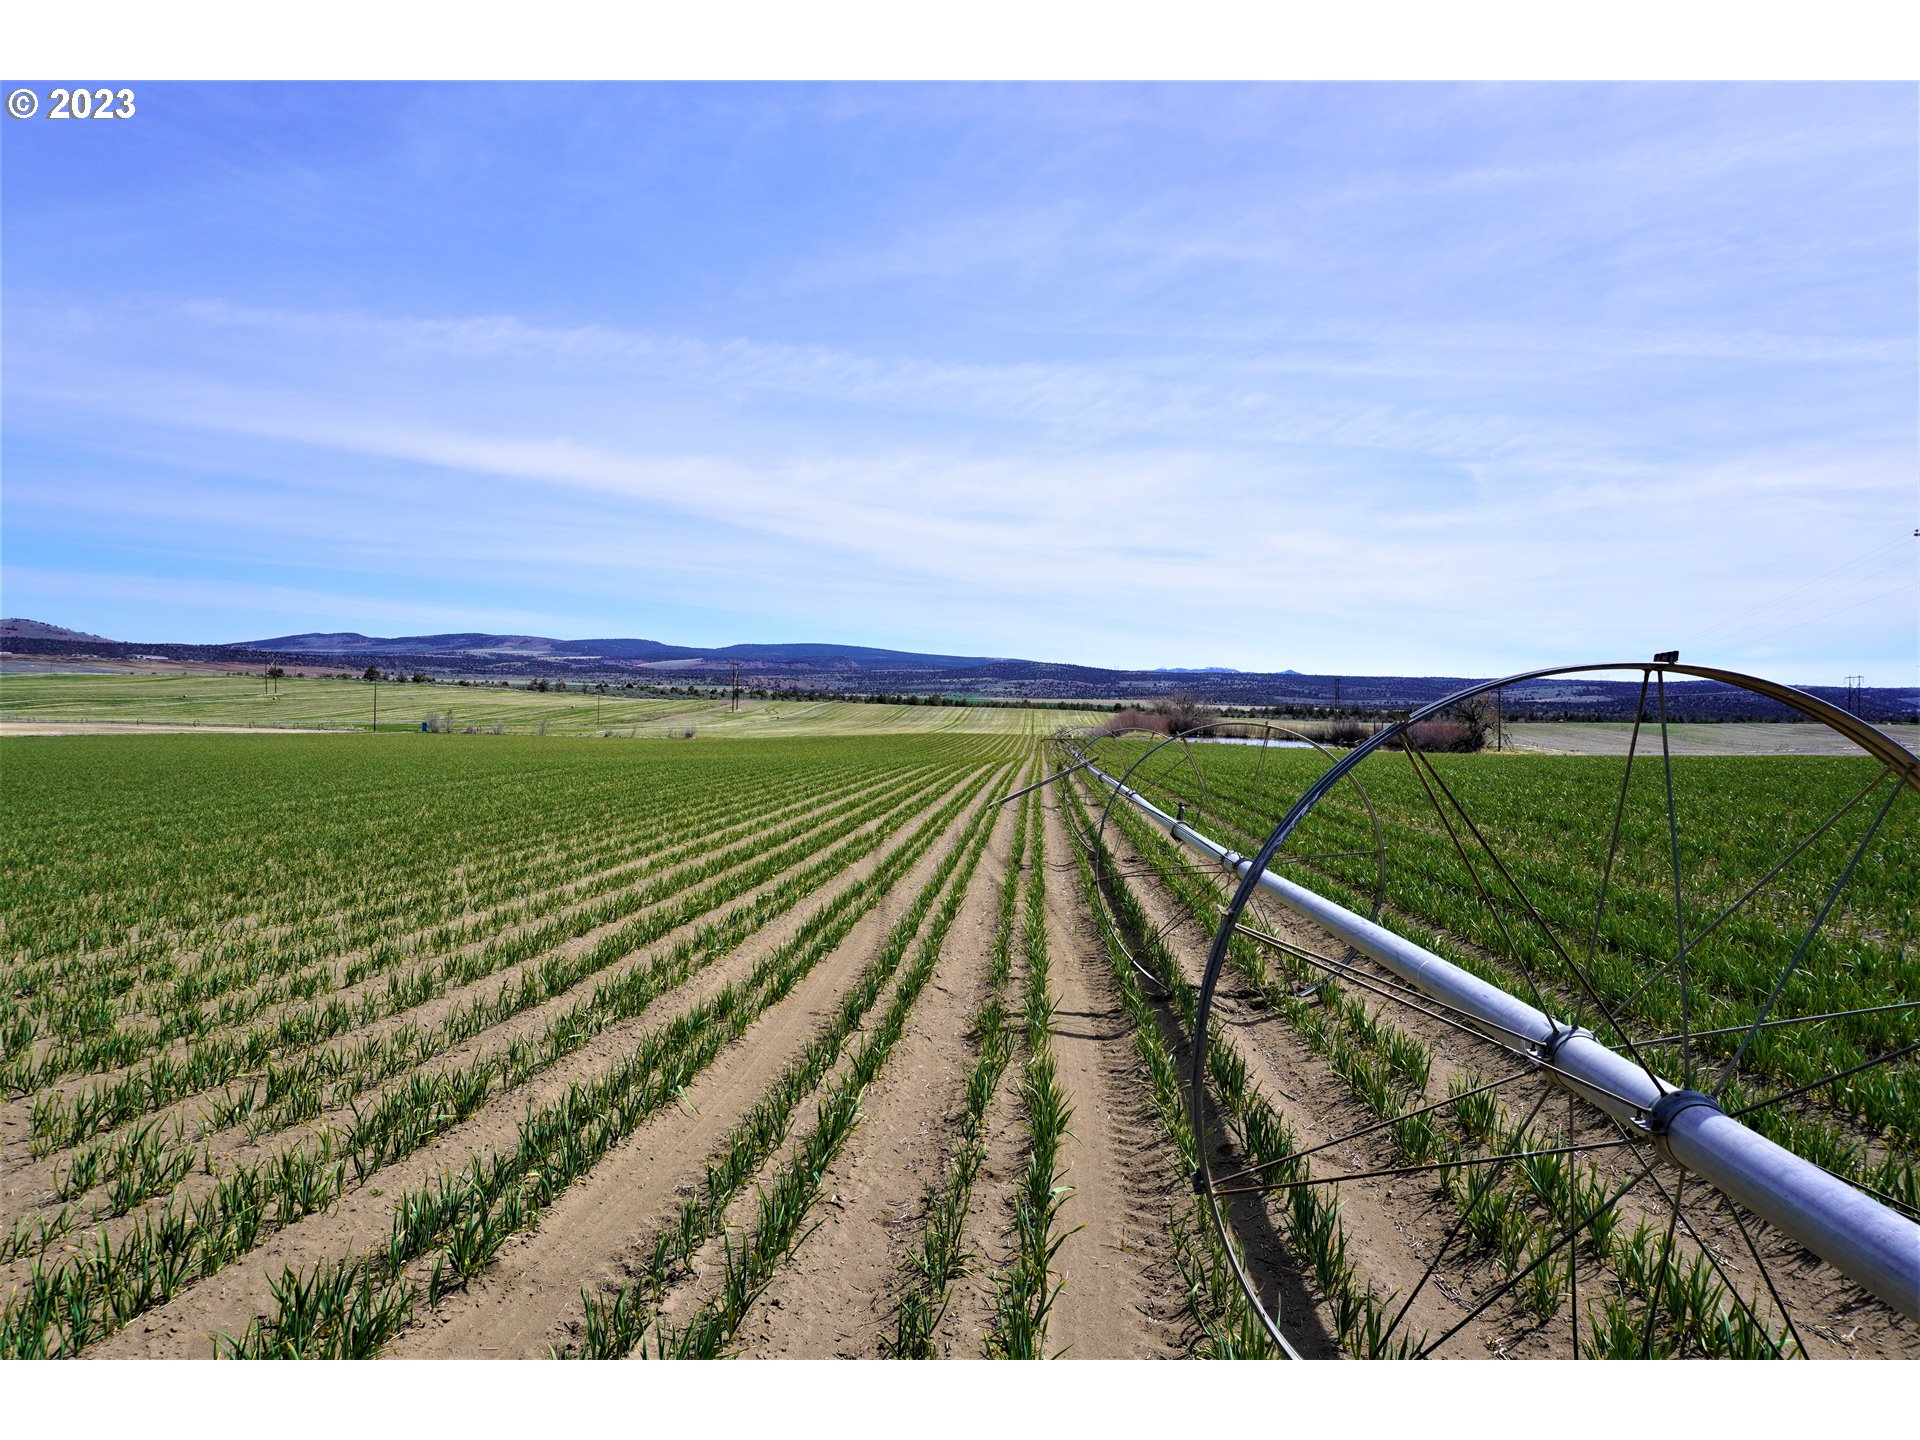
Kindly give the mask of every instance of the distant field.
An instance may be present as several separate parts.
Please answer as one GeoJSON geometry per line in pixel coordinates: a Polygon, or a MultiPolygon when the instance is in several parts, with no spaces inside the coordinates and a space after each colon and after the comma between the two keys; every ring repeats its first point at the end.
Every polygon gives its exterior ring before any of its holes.
{"type": "MultiPolygon", "coordinates": [[[[1843,755],[1856,753],[1856,746],[1823,725],[1808,723],[1728,723],[1724,724],[1676,724],[1669,727],[1670,746],[1674,754],[1709,755],[1843,755]]],[[[1507,744],[1515,749],[1564,754],[1624,755],[1633,729],[1626,723],[1526,723],[1506,726],[1507,744]]],[[[1911,751],[1920,748],[1920,726],[1891,724],[1879,727],[1911,751]]],[[[1642,730],[1641,746],[1658,743],[1657,731],[1642,730]]]]}
{"type": "MultiPolygon", "coordinates": [[[[381,684],[377,687],[380,730],[415,730],[436,714],[456,732],[502,727],[506,733],[536,733],[654,738],[719,735],[749,738],[897,733],[1048,734],[1063,724],[1088,724],[1094,712],[746,699],[732,712],[727,701],[696,697],[641,698],[579,690],[552,692],[446,685],[381,684]]],[[[283,678],[276,694],[263,693],[259,678],[230,675],[0,674],[0,735],[141,727],[367,730],[372,724],[376,687],[359,681],[283,678]]]]}

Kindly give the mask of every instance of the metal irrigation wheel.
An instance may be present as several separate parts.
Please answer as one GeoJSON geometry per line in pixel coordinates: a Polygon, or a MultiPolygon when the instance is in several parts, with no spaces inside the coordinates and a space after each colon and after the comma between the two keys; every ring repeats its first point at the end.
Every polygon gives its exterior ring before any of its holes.
{"type": "Polygon", "coordinates": [[[1832,1353],[1912,1353],[1920,1294],[1857,1265],[1821,1265],[1780,1214],[1681,1146],[1683,1128],[1732,1121],[1791,1152],[1781,1164],[1861,1203],[1859,1225],[1904,1237],[1920,1212],[1914,1169],[1920,1134],[1920,760],[1876,728],[1795,689],[1664,659],[1568,667],[1490,681],[1423,708],[1359,746],[1306,785],[1252,858],[1209,862],[1240,875],[1210,943],[1193,1026],[1189,1111],[1200,1157],[1194,1183],[1259,1321],[1285,1353],[1466,1354],[1477,1337],[1517,1355],[1808,1355],[1812,1336],[1832,1353]],[[1613,754],[1540,760],[1437,754],[1456,718],[1488,699],[1568,701],[1595,679],[1626,679],[1637,688],[1613,754]],[[1672,726],[1708,691],[1673,681],[1710,681],[1774,701],[1831,738],[1831,758],[1690,756],[1672,726]],[[1346,876],[1287,874],[1286,856],[1342,787],[1360,781],[1393,866],[1370,898],[1346,876]],[[1412,1255],[1374,1284],[1364,1263],[1312,1261],[1315,1285],[1298,1277],[1302,1249],[1312,1249],[1342,1182],[1410,1239],[1412,1255]],[[1368,955],[1281,908],[1261,874],[1274,871],[1377,922],[1368,955]],[[1435,955],[1548,1027],[1489,1023],[1421,979],[1419,955],[1435,955]],[[1269,1081],[1294,1123],[1279,1151],[1234,1076],[1269,1081]],[[1292,1038],[1265,1051],[1255,993],[1293,1012],[1292,1038]],[[1625,1078],[1618,1092],[1566,1067],[1604,1047],[1625,1078]],[[1348,1084],[1305,1094],[1304,1042],[1348,1084]],[[1316,1307],[1343,1272],[1338,1337],[1317,1332],[1316,1307]],[[1305,1012],[1302,981],[1322,986],[1305,1012]]]}
{"type": "MultiPolygon", "coordinates": [[[[1167,814],[1223,840],[1254,849],[1272,804],[1338,763],[1337,754],[1301,731],[1262,721],[1235,721],[1197,726],[1174,734],[1126,727],[1075,739],[1071,751],[1096,774],[1109,777],[1167,814]]],[[[1387,873],[1383,833],[1363,784],[1356,777],[1334,791],[1313,837],[1320,848],[1284,847],[1271,862],[1276,869],[1306,883],[1329,866],[1339,865],[1356,882],[1369,915],[1378,915],[1387,873]]],[[[1210,934],[1214,915],[1201,919],[1192,909],[1173,906],[1148,934],[1130,936],[1106,907],[1097,916],[1108,936],[1154,993],[1165,994],[1167,988],[1149,955],[1183,927],[1210,934]]],[[[1144,872],[1166,877],[1171,862],[1138,856],[1127,866],[1114,859],[1116,805],[1123,814],[1132,809],[1117,790],[1102,785],[1105,795],[1090,849],[1100,895],[1110,894],[1114,883],[1144,872]]],[[[1214,862],[1181,865],[1182,873],[1219,892],[1213,911],[1225,913],[1231,876],[1214,862]]],[[[1256,921],[1271,928],[1284,924],[1283,917],[1257,895],[1248,903],[1256,921]]]]}

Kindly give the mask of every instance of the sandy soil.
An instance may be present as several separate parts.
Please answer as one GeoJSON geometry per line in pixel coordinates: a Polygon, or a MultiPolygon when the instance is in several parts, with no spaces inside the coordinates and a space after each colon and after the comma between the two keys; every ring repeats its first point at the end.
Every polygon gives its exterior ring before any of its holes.
{"type": "MultiPolygon", "coordinates": [[[[1073,1358],[1151,1358],[1180,1354],[1185,1309],[1174,1302],[1179,1286],[1167,1221],[1182,1188],[1140,1092],[1128,1018],[1112,991],[1100,942],[1071,872],[1048,876],[1047,919],[1058,1005],[1053,1038],[1058,1077],[1074,1106],[1064,1182],[1073,1188],[1060,1220],[1071,1231],[1059,1252],[1061,1290],[1048,1319],[1047,1352],[1073,1358]]],[[[1045,792],[1046,855],[1051,866],[1069,866],[1074,853],[1053,792],[1045,792]]]]}

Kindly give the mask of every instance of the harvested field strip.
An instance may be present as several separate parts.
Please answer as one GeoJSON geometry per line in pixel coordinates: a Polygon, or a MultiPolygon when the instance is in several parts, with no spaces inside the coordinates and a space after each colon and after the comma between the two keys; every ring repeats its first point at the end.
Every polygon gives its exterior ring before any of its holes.
{"type": "MultiPolygon", "coordinates": [[[[675,975],[689,973],[817,885],[825,874],[783,887],[787,894],[770,912],[764,903],[710,924],[677,945],[655,966],[613,986],[602,985],[591,1000],[552,1021],[542,1042],[516,1042],[505,1055],[459,1075],[441,1077],[422,1094],[395,1092],[402,1098],[356,1125],[361,1142],[331,1131],[275,1160],[271,1177],[257,1167],[239,1167],[207,1197],[147,1218],[116,1245],[109,1242],[102,1254],[46,1271],[37,1265],[25,1293],[13,1298],[6,1313],[6,1343],[28,1354],[48,1345],[50,1289],[58,1289],[63,1310],[76,1298],[93,1309],[94,1324],[78,1327],[83,1340],[115,1327],[250,1248],[259,1235],[321,1208],[345,1187],[348,1162],[365,1174],[445,1129],[488,1094],[511,1087],[626,1014],[634,1014],[675,975]]],[[[56,1334],[49,1348],[71,1351],[73,1338],[56,1334]]],[[[834,861],[844,864],[854,857],[843,851],[834,861]]]]}
{"type": "MultiPolygon", "coordinates": [[[[380,1268],[392,1285],[407,1285],[431,1301],[488,1265],[508,1235],[533,1223],[555,1196],[712,1062],[726,1044],[744,1034],[758,1016],[782,999],[941,834],[977,790],[978,782],[924,823],[913,839],[871,877],[819,911],[796,937],[764,959],[745,983],[727,986],[710,1000],[650,1033],[635,1052],[592,1085],[574,1084],[560,1100],[527,1115],[516,1151],[475,1158],[465,1170],[399,1197],[390,1244],[361,1263],[380,1268]],[[405,1279],[409,1265],[427,1255],[443,1237],[446,1241],[424,1278],[405,1279]]],[[[232,1350],[241,1356],[282,1354],[290,1332],[282,1315],[259,1318],[232,1350]]],[[[952,856],[902,926],[908,939],[951,866],[952,856]]]]}

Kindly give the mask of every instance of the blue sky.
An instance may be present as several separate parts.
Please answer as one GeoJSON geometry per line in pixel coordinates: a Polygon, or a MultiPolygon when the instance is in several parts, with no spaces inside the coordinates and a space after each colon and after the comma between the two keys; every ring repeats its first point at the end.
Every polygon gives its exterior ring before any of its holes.
{"type": "Polygon", "coordinates": [[[1125,666],[1220,665],[1330,672],[1484,674],[1668,649],[1801,683],[1920,681],[1920,239],[1920,118],[1914,86],[163,85],[141,85],[130,122],[0,121],[4,209],[0,609],[125,639],[223,641],[302,630],[493,630],[707,642],[817,640],[1125,666]]]}

